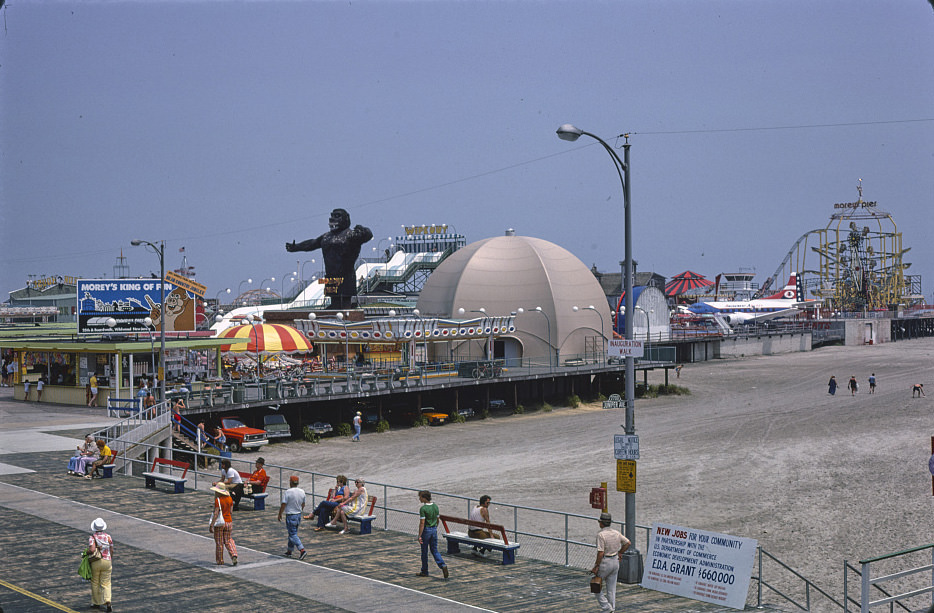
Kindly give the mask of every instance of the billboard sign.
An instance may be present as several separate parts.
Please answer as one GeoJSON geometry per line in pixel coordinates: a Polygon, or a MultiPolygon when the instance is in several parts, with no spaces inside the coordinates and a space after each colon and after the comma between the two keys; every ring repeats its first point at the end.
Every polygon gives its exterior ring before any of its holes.
{"type": "MultiPolygon", "coordinates": [[[[163,323],[161,299],[161,283],[159,279],[82,279],[77,282],[78,334],[121,333],[159,331],[163,323]],[[154,327],[147,327],[145,321],[147,317],[152,319],[154,327]],[[117,323],[112,328],[106,324],[111,318],[117,323]]],[[[165,288],[166,332],[195,330],[197,301],[191,292],[167,282],[165,288]]]]}
{"type": "Polygon", "coordinates": [[[610,357],[629,357],[640,358],[644,356],[643,341],[637,340],[609,339],[607,347],[607,355],[610,357]]]}
{"type": "Polygon", "coordinates": [[[641,587],[740,610],[744,610],[757,546],[757,540],[660,523],[654,523],[651,528],[649,547],[641,587]]]}

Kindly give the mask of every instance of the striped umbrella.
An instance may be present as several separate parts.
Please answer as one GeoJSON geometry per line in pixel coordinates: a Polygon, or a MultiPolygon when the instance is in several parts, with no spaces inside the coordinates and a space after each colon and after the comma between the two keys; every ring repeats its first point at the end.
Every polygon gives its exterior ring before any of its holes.
{"type": "Polygon", "coordinates": [[[713,285],[713,283],[702,276],[691,271],[686,271],[673,277],[672,280],[665,285],[664,292],[667,296],[675,296],[687,294],[702,288],[713,285]]]}
{"type": "Polygon", "coordinates": [[[294,353],[304,353],[312,351],[312,345],[299,331],[290,326],[278,324],[257,324],[253,325],[244,325],[228,328],[219,334],[217,338],[228,338],[249,339],[248,344],[226,345],[221,345],[221,351],[229,353],[245,353],[250,355],[263,354],[294,353]]]}

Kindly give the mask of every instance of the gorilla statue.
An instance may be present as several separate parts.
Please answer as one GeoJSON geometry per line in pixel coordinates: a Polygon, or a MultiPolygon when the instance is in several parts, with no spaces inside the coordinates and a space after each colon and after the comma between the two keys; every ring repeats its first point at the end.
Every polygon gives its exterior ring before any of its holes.
{"type": "Polygon", "coordinates": [[[360,225],[351,228],[350,214],[342,208],[336,208],[331,212],[329,220],[329,231],[321,236],[298,243],[294,242],[286,243],[287,252],[310,251],[320,248],[324,259],[326,277],[325,295],[331,297],[331,309],[345,309],[350,307],[357,288],[354,265],[360,254],[361,246],[373,238],[372,230],[360,225]]]}

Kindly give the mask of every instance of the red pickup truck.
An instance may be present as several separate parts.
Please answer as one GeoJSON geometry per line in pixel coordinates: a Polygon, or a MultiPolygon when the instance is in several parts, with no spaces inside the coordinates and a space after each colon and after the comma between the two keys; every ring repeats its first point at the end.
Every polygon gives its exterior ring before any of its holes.
{"type": "Polygon", "coordinates": [[[235,453],[245,449],[257,449],[268,444],[266,431],[248,427],[235,417],[222,417],[220,427],[226,438],[226,443],[230,451],[235,453]]]}

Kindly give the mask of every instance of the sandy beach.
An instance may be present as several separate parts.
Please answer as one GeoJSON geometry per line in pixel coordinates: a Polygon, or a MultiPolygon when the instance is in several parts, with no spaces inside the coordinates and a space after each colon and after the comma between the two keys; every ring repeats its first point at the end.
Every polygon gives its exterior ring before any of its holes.
{"type": "MultiPolygon", "coordinates": [[[[844,558],[852,562],[931,542],[932,489],[928,461],[931,455],[933,397],[912,398],[911,384],[933,380],[934,338],[872,346],[823,348],[811,352],[687,364],[677,382],[692,394],[636,401],[636,430],[640,437],[641,458],[638,463],[637,524],[664,522],[757,539],[762,547],[822,587],[840,595],[844,558]],[[853,397],[844,385],[852,374],[860,383],[860,392],[853,397]],[[833,373],[841,384],[835,396],[828,395],[827,382],[833,373]],[[878,391],[870,396],[867,380],[872,372],[878,379],[878,391]]],[[[361,444],[334,438],[317,445],[295,441],[263,449],[268,462],[334,474],[362,475],[368,480],[473,496],[488,492],[494,500],[579,513],[592,513],[586,500],[589,489],[603,481],[616,485],[611,435],[622,432],[623,412],[603,410],[598,403],[573,409],[561,407],[431,428],[402,429],[383,434],[365,433],[361,444]]],[[[623,518],[623,494],[610,491],[610,510],[623,518]]],[[[661,382],[659,371],[649,382],[661,382]]]]}

